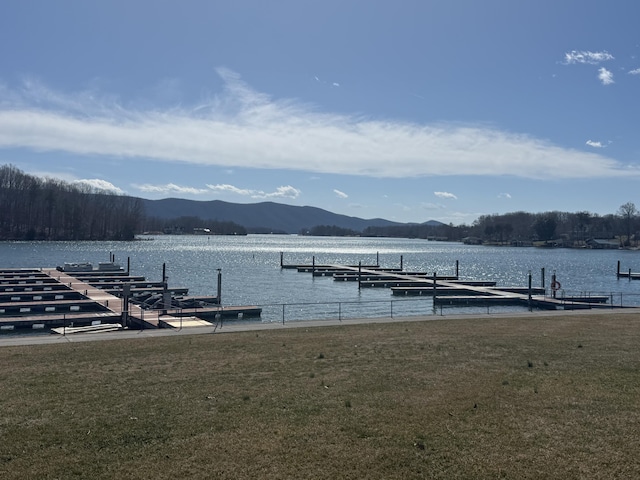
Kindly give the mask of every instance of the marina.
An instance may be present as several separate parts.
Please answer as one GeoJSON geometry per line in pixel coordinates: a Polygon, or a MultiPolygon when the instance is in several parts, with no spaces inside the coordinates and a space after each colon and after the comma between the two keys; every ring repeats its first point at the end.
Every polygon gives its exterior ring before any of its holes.
{"type": "MultiPolygon", "coordinates": [[[[109,318],[122,314],[121,284],[129,284],[129,328],[181,328],[210,314],[204,321],[213,327],[224,318],[238,322],[276,323],[346,318],[403,317],[431,315],[488,314],[526,311],[531,308],[544,308],[528,302],[530,276],[533,301],[546,295],[545,308],[581,308],[585,302],[591,308],[640,307],[639,283],[618,274],[616,264],[620,262],[620,272],[640,271],[638,252],[627,250],[550,249],[477,246],[415,239],[312,237],[289,235],[250,235],[239,237],[184,235],[145,236],[133,242],[0,242],[0,261],[4,277],[0,285],[0,303],[30,302],[75,301],[85,298],[110,300],[107,309],[91,312],[88,305],[72,309],[54,304],[56,310],[45,313],[60,326],[111,322],[122,323],[121,318],[109,318]],[[62,272],[53,267],[24,269],[26,266],[57,265],[76,259],[92,264],[91,270],[62,272]],[[171,315],[163,315],[165,285],[171,296],[171,315]],[[122,270],[110,272],[108,264],[124,258],[122,270]],[[553,291],[550,280],[554,274],[560,287],[553,291]],[[222,301],[218,302],[219,276],[222,280],[222,301]],[[487,287],[491,292],[471,291],[471,287],[487,287]],[[433,296],[433,273],[438,291],[433,296]],[[35,275],[25,275],[25,270],[31,270],[35,275]],[[64,283],[63,274],[72,277],[64,283]],[[41,274],[51,270],[51,276],[41,274]]],[[[6,332],[30,332],[32,327],[11,327],[5,322],[6,332]]],[[[21,320],[42,315],[20,311],[14,320],[21,320]]],[[[35,320],[36,330],[48,331],[51,327],[35,320]]],[[[10,314],[0,314],[6,321],[10,314]]]]}
{"type": "Polygon", "coordinates": [[[132,276],[122,268],[111,262],[111,268],[88,269],[87,265],[66,267],[48,268],[0,269],[0,330],[7,331],[18,329],[40,330],[47,328],[56,333],[95,332],[126,328],[180,328],[193,325],[213,325],[222,319],[260,317],[261,308],[251,306],[222,306],[216,296],[196,297],[184,297],[189,289],[169,287],[166,282],[147,282],[143,276],[132,276]],[[152,304],[146,303],[150,298],[159,297],[152,304]]]}
{"type": "Polygon", "coordinates": [[[386,269],[376,265],[316,265],[314,256],[312,266],[306,265],[284,264],[281,253],[281,267],[322,276],[332,276],[335,281],[358,281],[358,288],[377,287],[390,289],[393,295],[430,295],[433,299],[434,305],[444,304],[451,305],[522,305],[539,309],[563,309],[567,310],[612,307],[607,304],[609,296],[557,296],[557,283],[554,276],[551,286],[551,295],[547,296],[546,289],[532,286],[531,274],[528,287],[497,287],[495,282],[469,281],[460,280],[457,274],[459,270],[459,261],[455,266],[456,276],[438,276],[435,271],[431,275],[426,272],[404,272],[396,268],[386,269]]]}

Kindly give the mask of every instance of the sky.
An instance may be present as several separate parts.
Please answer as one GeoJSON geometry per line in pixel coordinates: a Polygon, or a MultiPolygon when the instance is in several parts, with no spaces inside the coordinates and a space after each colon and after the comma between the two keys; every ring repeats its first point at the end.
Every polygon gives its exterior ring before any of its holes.
{"type": "Polygon", "coordinates": [[[0,6],[0,164],[10,164],[30,174],[86,184],[119,193],[151,199],[171,197],[239,203],[273,202],[317,207],[349,216],[421,223],[432,219],[456,225],[471,224],[480,216],[513,212],[584,211],[599,215],[614,214],[628,201],[640,206],[640,3],[635,0],[396,0],[392,1],[338,0],[124,0],[3,0],[0,6]]]}

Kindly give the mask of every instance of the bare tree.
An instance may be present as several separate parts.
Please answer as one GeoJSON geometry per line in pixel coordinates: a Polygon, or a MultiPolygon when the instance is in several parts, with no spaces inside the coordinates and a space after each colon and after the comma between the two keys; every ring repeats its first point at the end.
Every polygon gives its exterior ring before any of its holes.
{"type": "Polygon", "coordinates": [[[618,215],[622,217],[626,230],[626,240],[621,244],[629,246],[630,245],[631,235],[632,223],[638,212],[635,204],[631,202],[627,202],[619,207],[618,215]]]}

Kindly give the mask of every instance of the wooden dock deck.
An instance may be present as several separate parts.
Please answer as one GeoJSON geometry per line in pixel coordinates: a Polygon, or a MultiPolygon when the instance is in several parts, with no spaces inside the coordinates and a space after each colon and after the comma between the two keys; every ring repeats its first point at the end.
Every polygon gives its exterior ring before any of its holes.
{"type": "Polygon", "coordinates": [[[58,268],[26,269],[0,269],[0,331],[19,329],[34,329],[87,326],[105,323],[122,325],[137,328],[152,328],[173,327],[178,323],[184,328],[186,318],[196,318],[200,320],[186,323],[201,326],[203,321],[212,326],[211,320],[239,318],[260,317],[262,308],[254,306],[211,306],[211,303],[219,303],[217,297],[181,297],[174,308],[146,309],[131,301],[126,302],[122,296],[124,284],[128,286],[132,299],[143,293],[153,295],[167,292],[172,295],[187,295],[188,288],[169,288],[161,282],[148,282],[142,277],[129,275],[125,272],[104,271],[82,272],[65,272],[58,268]]]}

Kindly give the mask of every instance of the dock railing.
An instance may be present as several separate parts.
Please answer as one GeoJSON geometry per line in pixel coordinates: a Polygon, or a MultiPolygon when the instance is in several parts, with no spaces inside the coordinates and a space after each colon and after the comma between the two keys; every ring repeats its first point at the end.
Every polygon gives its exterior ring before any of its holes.
{"type": "MultiPolygon", "coordinates": [[[[474,303],[474,306],[434,304],[432,297],[421,296],[416,298],[410,298],[383,300],[364,300],[325,302],[311,302],[268,304],[256,305],[262,308],[262,315],[259,321],[274,323],[284,323],[293,321],[316,320],[343,320],[359,318],[394,318],[430,315],[444,317],[448,315],[513,313],[530,311],[529,305],[498,305],[490,301],[474,303]]],[[[607,293],[558,291],[555,298],[560,298],[560,306],[568,310],[585,306],[579,299],[595,299],[608,298],[606,303],[593,303],[589,308],[602,308],[607,309],[640,307],[640,293],[629,293],[611,292],[607,293]]],[[[552,298],[550,294],[542,298],[552,298]]]]}
{"type": "MultiPolygon", "coordinates": [[[[417,316],[445,317],[449,315],[484,315],[525,312],[530,310],[529,305],[500,305],[490,301],[476,302],[472,305],[449,305],[445,303],[434,303],[432,296],[419,296],[407,298],[393,298],[386,300],[350,300],[327,302],[312,302],[253,304],[262,309],[260,317],[244,317],[240,315],[238,319],[225,319],[224,323],[238,321],[272,323],[281,323],[314,320],[342,320],[368,318],[405,318],[417,316]]],[[[635,307],[640,308],[640,293],[629,293],[611,292],[607,293],[589,292],[573,292],[562,290],[556,292],[556,299],[560,299],[559,306],[568,310],[584,307],[577,299],[601,298],[606,297],[606,303],[594,304],[591,308],[599,308],[610,309],[635,307]]],[[[162,310],[142,310],[142,328],[146,328],[145,322],[157,325],[164,314],[178,313],[180,308],[168,308],[166,313],[162,310]]],[[[222,327],[224,320],[220,317],[209,319],[216,328],[222,327]]],[[[548,293],[541,298],[553,298],[548,293]]],[[[220,310],[224,311],[225,305],[219,305],[220,310]]],[[[544,309],[534,308],[540,311],[544,309]]]]}

